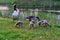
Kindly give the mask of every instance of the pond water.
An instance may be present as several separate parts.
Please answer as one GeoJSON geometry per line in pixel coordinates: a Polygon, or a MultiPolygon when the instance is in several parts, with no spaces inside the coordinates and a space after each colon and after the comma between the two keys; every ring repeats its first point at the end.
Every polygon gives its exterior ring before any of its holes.
{"type": "Polygon", "coordinates": [[[58,19],[60,19],[60,15],[58,15],[58,19]]]}
{"type": "MultiPolygon", "coordinates": [[[[27,10],[26,9],[19,9],[20,10],[20,19],[23,20],[25,17],[27,17],[27,16],[38,16],[43,19],[46,18],[47,20],[58,24],[58,23],[60,24],[60,11],[52,11],[51,9],[50,11],[48,10],[49,12],[48,13],[44,12],[41,9],[27,9],[27,10]],[[52,11],[53,13],[50,12],[52,11]],[[55,12],[57,12],[55,13],[55,12]],[[42,11],[42,12],[41,11],[42,11]]],[[[10,10],[9,7],[6,6],[3,6],[3,9],[2,9],[2,6],[0,6],[0,10],[2,13],[3,16],[11,16],[12,13],[13,13],[13,10],[10,10]],[[4,10],[6,10],[5,12],[4,10]],[[9,11],[7,11],[8,9],[9,11]],[[1,11],[2,10],[2,11],[1,11]],[[6,14],[5,13],[6,13],[6,14]],[[5,15],[4,15],[5,14],[5,15]]]]}
{"type": "Polygon", "coordinates": [[[55,14],[55,12],[50,14],[53,16],[51,17],[53,21],[51,22],[54,22],[56,24],[60,24],[60,13],[56,12],[55,14]]]}

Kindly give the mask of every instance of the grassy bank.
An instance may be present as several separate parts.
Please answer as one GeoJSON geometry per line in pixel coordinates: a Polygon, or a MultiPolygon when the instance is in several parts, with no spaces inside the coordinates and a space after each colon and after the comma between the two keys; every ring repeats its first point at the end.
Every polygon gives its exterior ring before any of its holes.
{"type": "Polygon", "coordinates": [[[60,28],[53,26],[51,27],[53,28],[47,28],[39,27],[36,23],[35,29],[29,29],[28,22],[25,22],[24,26],[25,27],[21,28],[18,29],[14,27],[15,21],[14,23],[12,19],[2,18],[0,18],[0,40],[60,40],[60,28]]]}

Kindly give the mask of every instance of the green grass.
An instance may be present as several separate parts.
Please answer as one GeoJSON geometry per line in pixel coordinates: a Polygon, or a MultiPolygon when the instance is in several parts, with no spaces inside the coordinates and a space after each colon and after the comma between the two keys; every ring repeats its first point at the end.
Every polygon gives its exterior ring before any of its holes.
{"type": "Polygon", "coordinates": [[[48,28],[40,27],[36,24],[35,29],[29,29],[28,22],[24,21],[25,23],[23,28],[16,28],[14,27],[15,21],[14,23],[12,19],[2,18],[0,18],[0,40],[60,40],[60,28],[52,26],[52,28],[48,28]]]}

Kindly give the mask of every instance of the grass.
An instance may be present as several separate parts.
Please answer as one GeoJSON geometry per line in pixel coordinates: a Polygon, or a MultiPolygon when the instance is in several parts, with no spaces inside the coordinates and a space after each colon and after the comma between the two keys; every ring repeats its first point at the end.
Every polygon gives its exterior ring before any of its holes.
{"type": "Polygon", "coordinates": [[[14,27],[15,21],[14,23],[12,19],[2,18],[0,18],[0,40],[60,40],[60,28],[52,26],[52,28],[48,28],[40,27],[36,24],[35,29],[29,29],[28,22],[25,22],[24,27],[22,28],[16,28],[14,27]]]}

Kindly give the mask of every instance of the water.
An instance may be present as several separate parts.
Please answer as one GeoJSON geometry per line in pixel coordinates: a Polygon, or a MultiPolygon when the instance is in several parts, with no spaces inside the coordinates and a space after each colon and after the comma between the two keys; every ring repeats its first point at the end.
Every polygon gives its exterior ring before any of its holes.
{"type": "MultiPolygon", "coordinates": [[[[49,22],[57,23],[57,24],[60,24],[60,11],[53,11],[51,10],[49,12],[46,13],[46,12],[44,12],[42,11],[42,14],[41,11],[37,9],[23,9],[21,10],[21,9],[19,9],[20,10],[20,20],[24,20],[25,17],[27,17],[27,16],[38,16],[43,19],[46,18],[49,22]],[[51,13],[51,11],[53,12],[51,13]],[[27,10],[27,11],[26,11],[27,10]]],[[[12,8],[10,8],[6,6],[3,6],[3,9],[0,8],[0,12],[1,12],[2,16],[8,16],[6,18],[10,16],[10,18],[13,12],[12,8]],[[10,10],[8,11],[8,10],[10,10]],[[4,10],[3,9],[4,9],[4,10]]]]}

